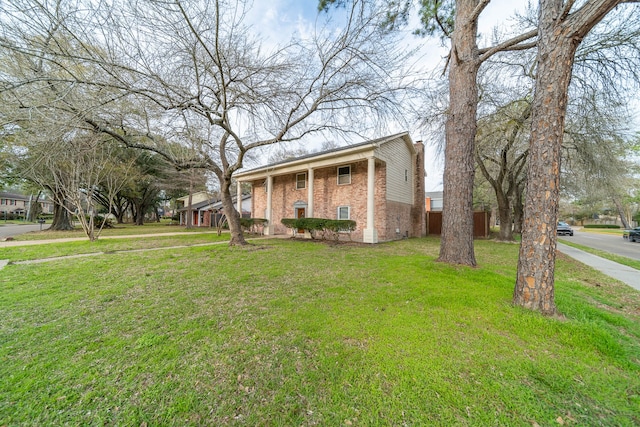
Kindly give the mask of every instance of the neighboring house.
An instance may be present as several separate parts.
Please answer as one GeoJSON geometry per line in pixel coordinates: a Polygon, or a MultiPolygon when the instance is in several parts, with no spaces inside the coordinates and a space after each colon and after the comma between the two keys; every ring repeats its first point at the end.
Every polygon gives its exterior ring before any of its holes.
{"type": "Polygon", "coordinates": [[[443,194],[442,190],[437,192],[425,192],[425,201],[426,211],[429,212],[436,211],[434,212],[443,211],[443,194]]]}
{"type": "Polygon", "coordinates": [[[252,185],[253,206],[251,217],[264,218],[269,221],[264,234],[283,234],[291,232],[281,224],[281,219],[307,217],[338,219],[350,219],[356,221],[356,230],[351,234],[352,240],[370,243],[425,235],[424,182],[424,145],[420,142],[414,144],[407,132],[273,164],[236,174],[238,183],[248,183],[252,185]]]}
{"type": "MultiPolygon", "coordinates": [[[[191,195],[191,200],[192,206],[201,202],[208,201],[212,201],[216,200],[216,196],[213,194],[206,191],[199,191],[191,195]]],[[[176,199],[176,205],[178,209],[187,207],[189,200],[189,195],[187,195],[176,199]]]]}
{"type": "MultiPolygon", "coordinates": [[[[192,226],[201,227],[210,227],[216,225],[216,221],[223,212],[222,201],[209,199],[196,203],[192,203],[191,209],[192,219],[192,226]]],[[[251,212],[251,194],[246,194],[241,197],[242,202],[241,205],[242,215],[245,217],[249,217],[251,212]]],[[[188,209],[187,207],[177,209],[180,217],[180,225],[186,225],[187,221],[188,209]]],[[[237,197],[233,197],[233,201],[237,204],[237,197]]]]}
{"type": "MultiPolygon", "coordinates": [[[[34,197],[13,192],[6,192],[0,191],[0,212],[4,214],[25,215],[28,210],[30,199],[34,197]]],[[[53,205],[52,201],[42,196],[39,201],[42,209],[42,213],[49,214],[53,213],[53,205]]]]}

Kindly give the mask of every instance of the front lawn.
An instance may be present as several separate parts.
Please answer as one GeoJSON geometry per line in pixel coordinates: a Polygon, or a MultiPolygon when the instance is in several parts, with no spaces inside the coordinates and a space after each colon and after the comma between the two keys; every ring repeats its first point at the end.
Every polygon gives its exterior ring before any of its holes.
{"type": "Polygon", "coordinates": [[[563,256],[559,257],[555,297],[565,318],[551,319],[511,306],[518,246],[485,241],[475,242],[479,268],[454,267],[435,262],[440,241],[427,237],[371,246],[284,240],[260,241],[249,248],[230,248],[224,245],[120,254],[28,265],[8,265],[0,273],[0,425],[265,425],[399,425],[523,425],[614,425],[631,426],[640,424],[640,294],[563,256]]]}

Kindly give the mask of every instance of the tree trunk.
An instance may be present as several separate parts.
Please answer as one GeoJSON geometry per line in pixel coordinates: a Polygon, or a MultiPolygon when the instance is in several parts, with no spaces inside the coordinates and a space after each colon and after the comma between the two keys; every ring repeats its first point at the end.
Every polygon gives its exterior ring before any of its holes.
{"type": "Polygon", "coordinates": [[[539,36],[537,60],[537,77],[533,102],[532,123],[527,182],[526,187],[522,241],[519,256],[517,278],[513,299],[514,304],[550,315],[557,314],[554,298],[554,277],[557,239],[556,228],[558,215],[561,148],[566,111],[568,86],[570,82],[574,55],[579,42],[563,32],[557,21],[563,2],[558,0],[540,0],[539,36]]]}
{"type": "Polygon", "coordinates": [[[452,36],[449,70],[450,105],[445,127],[446,139],[443,196],[443,211],[440,253],[438,260],[446,263],[476,266],[473,241],[473,185],[475,169],[474,164],[474,145],[476,130],[476,116],[478,97],[476,78],[480,62],[476,41],[477,31],[477,21],[473,16],[477,1],[459,0],[456,3],[455,30],[452,36]]]}
{"type": "Polygon", "coordinates": [[[223,209],[227,219],[231,236],[229,244],[231,246],[243,246],[248,244],[244,237],[243,231],[240,222],[240,216],[235,207],[233,201],[230,191],[231,178],[224,178],[220,180],[221,184],[221,198],[223,209]]]}
{"type": "Polygon", "coordinates": [[[556,314],[554,295],[554,280],[557,238],[556,226],[558,217],[561,149],[569,86],[576,49],[582,40],[596,24],[602,20],[621,0],[593,0],[585,2],[576,13],[563,13],[566,6],[564,0],[540,0],[538,28],[537,79],[532,107],[532,123],[522,238],[519,256],[517,276],[513,299],[515,304],[549,315],[556,314]]]}
{"type": "Polygon", "coordinates": [[[58,198],[54,198],[54,205],[53,220],[49,230],[60,231],[66,231],[73,230],[74,228],[71,223],[70,215],[66,208],[57,202],[58,198]]]}
{"type": "Polygon", "coordinates": [[[193,225],[192,206],[193,183],[193,174],[194,174],[193,170],[190,171],[189,182],[189,191],[187,203],[186,216],[186,220],[185,224],[187,229],[191,229],[193,225]]]}
{"type": "Polygon", "coordinates": [[[498,209],[498,214],[500,221],[500,231],[498,240],[510,242],[514,241],[513,232],[512,220],[513,220],[510,203],[507,197],[503,195],[499,196],[501,197],[497,197],[498,209]]]}
{"type": "Polygon", "coordinates": [[[617,196],[612,198],[614,203],[615,204],[619,214],[622,223],[624,228],[627,229],[633,228],[630,225],[619,197],[618,198],[617,196]]]}
{"type": "Polygon", "coordinates": [[[31,200],[30,206],[29,209],[29,214],[27,220],[31,222],[35,222],[38,217],[42,212],[42,208],[40,204],[39,200],[42,194],[41,190],[35,198],[31,200]]]}
{"type": "Polygon", "coordinates": [[[144,223],[145,207],[143,203],[135,203],[135,213],[134,217],[135,225],[142,226],[144,225],[144,223]]]}
{"type": "Polygon", "coordinates": [[[512,200],[513,216],[513,234],[521,234],[522,232],[524,211],[523,204],[522,184],[518,183],[514,189],[514,195],[512,200]]]}

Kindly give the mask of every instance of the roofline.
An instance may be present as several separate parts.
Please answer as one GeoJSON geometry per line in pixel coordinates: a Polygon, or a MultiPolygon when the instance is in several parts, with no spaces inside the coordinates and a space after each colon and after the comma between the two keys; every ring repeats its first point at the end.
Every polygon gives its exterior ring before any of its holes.
{"type": "Polygon", "coordinates": [[[256,174],[266,173],[287,167],[291,167],[304,164],[313,161],[319,161],[342,155],[353,154],[377,148],[381,145],[391,140],[398,138],[404,139],[408,146],[411,146],[411,150],[415,150],[408,131],[399,133],[346,146],[307,155],[296,158],[296,159],[277,162],[235,174],[236,179],[256,174]]]}

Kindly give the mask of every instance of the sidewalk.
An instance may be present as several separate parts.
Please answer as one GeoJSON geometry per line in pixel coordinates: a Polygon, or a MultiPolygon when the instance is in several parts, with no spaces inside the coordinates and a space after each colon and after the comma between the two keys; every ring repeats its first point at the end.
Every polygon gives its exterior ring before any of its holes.
{"type": "Polygon", "coordinates": [[[557,247],[559,251],[584,264],[591,267],[640,291],[640,271],[635,269],[600,257],[570,246],[558,242],[557,247]]]}
{"type": "MultiPolygon", "coordinates": [[[[84,241],[88,241],[88,237],[85,236],[81,237],[64,238],[54,239],[34,240],[16,241],[18,240],[0,241],[0,248],[35,245],[62,242],[84,241]]],[[[136,238],[169,236],[188,235],[190,234],[187,232],[171,232],[167,233],[154,233],[146,234],[128,235],[106,236],[100,236],[98,240],[115,239],[136,238]]],[[[192,234],[217,234],[217,231],[200,232],[201,231],[192,234]]],[[[223,230],[223,234],[229,232],[223,230]]]]}

